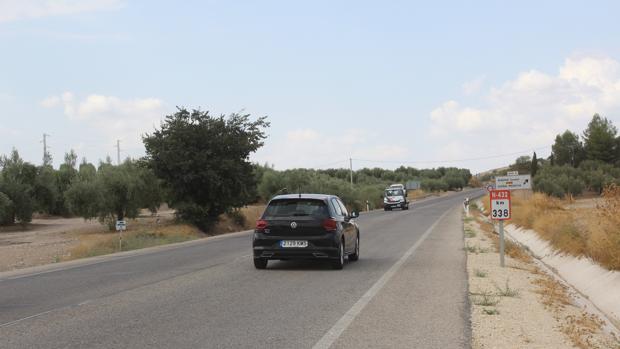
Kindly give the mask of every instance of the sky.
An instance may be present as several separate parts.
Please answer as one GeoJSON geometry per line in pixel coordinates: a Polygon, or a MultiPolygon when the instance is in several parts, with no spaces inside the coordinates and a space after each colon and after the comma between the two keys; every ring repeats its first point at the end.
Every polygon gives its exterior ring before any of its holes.
{"type": "Polygon", "coordinates": [[[252,161],[272,164],[276,169],[348,167],[351,157],[354,168],[411,166],[420,168],[446,166],[468,167],[474,173],[507,165],[520,155],[548,156],[555,136],[567,129],[581,134],[595,112],[620,125],[620,2],[614,1],[268,1],[26,0],[0,0],[0,154],[8,154],[14,147],[27,162],[42,163],[44,133],[56,168],[70,149],[93,163],[109,156],[116,161],[116,144],[119,139],[122,158],[144,156],[141,137],[159,127],[162,120],[181,106],[209,111],[212,115],[247,113],[256,118],[266,115],[271,124],[264,147],[250,157],[252,161]]]}

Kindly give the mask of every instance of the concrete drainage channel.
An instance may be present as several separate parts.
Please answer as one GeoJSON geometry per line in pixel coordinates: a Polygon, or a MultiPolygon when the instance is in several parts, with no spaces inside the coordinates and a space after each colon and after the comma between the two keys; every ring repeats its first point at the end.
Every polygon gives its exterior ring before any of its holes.
{"type": "Polygon", "coordinates": [[[599,316],[605,323],[604,329],[620,338],[620,272],[606,270],[587,258],[578,258],[558,252],[545,241],[539,238],[534,231],[523,229],[510,225],[506,227],[506,237],[519,245],[534,257],[534,262],[564,285],[575,292],[575,301],[589,312],[599,316]]]}

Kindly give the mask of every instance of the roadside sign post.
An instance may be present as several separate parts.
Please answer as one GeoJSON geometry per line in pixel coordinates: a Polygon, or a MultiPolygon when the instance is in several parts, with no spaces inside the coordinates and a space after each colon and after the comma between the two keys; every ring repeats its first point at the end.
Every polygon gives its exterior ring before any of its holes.
{"type": "Polygon", "coordinates": [[[523,189],[531,189],[531,175],[519,175],[497,176],[496,181],[495,189],[499,190],[502,189],[512,190],[523,189]]]}
{"type": "Polygon", "coordinates": [[[490,199],[491,219],[499,221],[499,236],[500,264],[501,268],[505,266],[504,258],[505,254],[504,222],[504,220],[507,220],[511,218],[511,201],[510,190],[494,190],[490,192],[490,199]]]}
{"type": "Polygon", "coordinates": [[[127,224],[126,226],[126,221],[122,220],[117,220],[116,223],[116,229],[119,233],[119,251],[122,251],[122,231],[126,230],[127,224]]]}
{"type": "Polygon", "coordinates": [[[500,265],[501,267],[505,267],[505,260],[504,262],[505,256],[505,250],[504,225],[503,220],[499,220],[499,227],[500,247],[499,245],[500,253],[500,265]]]}

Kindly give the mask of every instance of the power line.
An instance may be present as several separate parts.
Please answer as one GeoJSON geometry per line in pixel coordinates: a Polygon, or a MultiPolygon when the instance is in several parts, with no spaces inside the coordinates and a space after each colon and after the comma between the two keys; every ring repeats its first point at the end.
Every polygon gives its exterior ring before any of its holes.
{"type": "Polygon", "coordinates": [[[377,160],[363,159],[353,158],[353,160],[365,162],[384,163],[416,164],[441,163],[461,162],[482,160],[512,156],[539,150],[550,148],[552,146],[543,146],[545,147],[540,147],[512,153],[501,154],[482,157],[470,158],[459,159],[445,160],[439,160],[417,161],[409,161],[387,160],[377,160]]]}
{"type": "Polygon", "coordinates": [[[345,164],[348,160],[349,159],[344,159],[342,160],[333,162],[324,164],[318,165],[313,166],[312,168],[320,168],[329,166],[339,164],[345,164]]]}

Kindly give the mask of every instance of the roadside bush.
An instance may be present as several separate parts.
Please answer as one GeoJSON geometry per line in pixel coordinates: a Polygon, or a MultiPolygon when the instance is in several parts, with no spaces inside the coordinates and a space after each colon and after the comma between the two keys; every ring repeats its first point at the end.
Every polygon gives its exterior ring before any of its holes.
{"type": "Polygon", "coordinates": [[[246,223],[246,217],[239,210],[235,209],[230,212],[227,213],[227,215],[233,222],[235,224],[238,226],[244,227],[246,223]]]}
{"type": "Polygon", "coordinates": [[[534,190],[540,192],[544,193],[548,195],[553,196],[560,198],[564,197],[565,193],[564,189],[554,180],[550,178],[548,178],[541,176],[537,176],[534,181],[534,190]]]}

